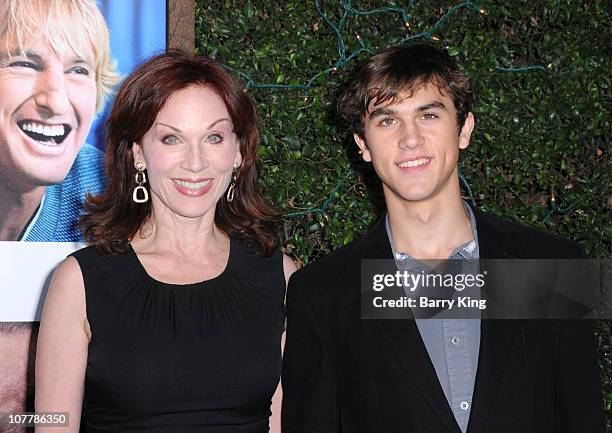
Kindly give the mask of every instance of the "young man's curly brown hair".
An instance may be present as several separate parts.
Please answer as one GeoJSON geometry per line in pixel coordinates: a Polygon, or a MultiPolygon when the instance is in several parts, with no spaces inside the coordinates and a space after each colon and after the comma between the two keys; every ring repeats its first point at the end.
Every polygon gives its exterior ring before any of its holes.
{"type": "Polygon", "coordinates": [[[457,114],[457,127],[460,132],[468,114],[473,108],[473,97],[470,77],[460,69],[452,57],[444,50],[429,44],[422,43],[388,48],[377,53],[361,64],[353,71],[348,83],[339,96],[338,105],[338,112],[351,126],[352,131],[364,138],[364,119],[371,106],[397,102],[400,96],[409,95],[418,90],[425,84],[432,83],[444,94],[448,93],[453,101],[457,114]]]}

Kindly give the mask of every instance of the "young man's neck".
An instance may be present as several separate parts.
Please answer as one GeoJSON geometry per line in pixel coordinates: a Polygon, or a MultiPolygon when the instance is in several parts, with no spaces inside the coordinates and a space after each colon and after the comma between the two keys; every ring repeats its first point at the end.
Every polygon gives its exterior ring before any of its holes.
{"type": "Polygon", "coordinates": [[[5,184],[5,188],[0,188],[0,241],[14,241],[19,239],[37,210],[40,204],[46,189],[44,186],[38,186],[31,189],[22,191],[14,189],[10,184],[5,184]]]}
{"type": "Polygon", "coordinates": [[[417,259],[446,259],[458,247],[473,239],[470,217],[465,208],[457,184],[457,191],[452,194],[441,194],[423,201],[408,201],[391,193],[385,192],[389,221],[395,251],[405,253],[417,259]]]}

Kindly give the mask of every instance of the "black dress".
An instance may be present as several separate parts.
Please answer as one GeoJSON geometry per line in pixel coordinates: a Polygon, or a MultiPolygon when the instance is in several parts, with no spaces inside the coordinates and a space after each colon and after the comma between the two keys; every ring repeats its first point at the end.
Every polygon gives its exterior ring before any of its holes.
{"type": "Polygon", "coordinates": [[[91,246],[73,253],[79,264],[84,278],[87,316],[92,332],[92,339],[89,345],[85,384],[85,418],[88,432],[169,432],[252,433],[267,432],[271,400],[279,380],[281,363],[280,341],[284,326],[284,306],[285,284],[280,250],[267,258],[255,256],[239,240],[231,239],[227,268],[218,277],[198,283],[182,285],[159,282],[148,275],[131,246],[125,252],[115,255],[106,255],[91,246]]]}

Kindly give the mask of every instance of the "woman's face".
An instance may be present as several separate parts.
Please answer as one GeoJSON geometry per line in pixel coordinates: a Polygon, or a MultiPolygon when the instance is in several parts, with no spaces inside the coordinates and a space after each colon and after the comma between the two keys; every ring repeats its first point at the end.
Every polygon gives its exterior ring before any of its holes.
{"type": "Polygon", "coordinates": [[[208,87],[193,85],[173,93],[158,114],[153,126],[143,137],[140,143],[134,143],[133,147],[135,164],[144,162],[147,172],[153,206],[155,214],[168,211],[183,217],[194,218],[208,215],[213,216],[216,204],[224,195],[231,180],[233,167],[238,167],[241,162],[238,139],[234,133],[231,119],[224,102],[216,92],[208,87]]]}

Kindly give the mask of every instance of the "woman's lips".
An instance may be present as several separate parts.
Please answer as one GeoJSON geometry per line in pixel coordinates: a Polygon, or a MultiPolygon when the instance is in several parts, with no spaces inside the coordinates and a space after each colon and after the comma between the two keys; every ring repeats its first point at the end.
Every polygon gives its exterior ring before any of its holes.
{"type": "Polygon", "coordinates": [[[187,179],[172,179],[174,185],[177,190],[182,194],[186,196],[193,197],[197,197],[201,196],[205,194],[212,188],[213,184],[213,180],[211,177],[206,179],[199,179],[195,180],[187,179]]]}

